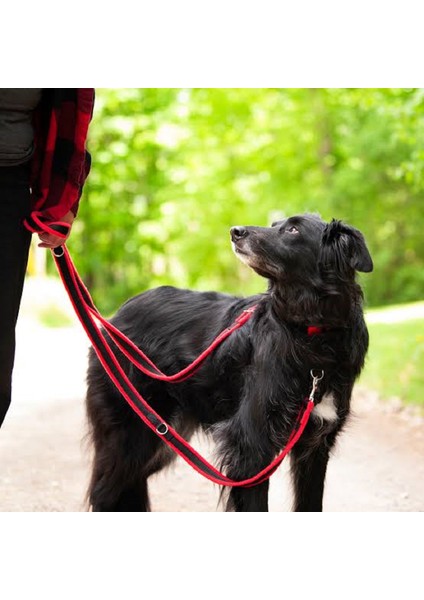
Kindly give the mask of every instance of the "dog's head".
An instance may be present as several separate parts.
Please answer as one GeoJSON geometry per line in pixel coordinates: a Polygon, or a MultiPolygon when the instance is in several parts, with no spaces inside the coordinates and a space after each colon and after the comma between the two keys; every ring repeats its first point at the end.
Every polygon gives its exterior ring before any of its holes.
{"type": "Polygon", "coordinates": [[[324,270],[330,269],[338,272],[341,277],[353,276],[355,271],[370,272],[374,267],[363,236],[360,231],[335,219],[327,225],[319,216],[311,214],[295,216],[273,223],[271,227],[236,226],[231,228],[232,247],[236,255],[259,274],[271,280],[299,281],[315,279],[324,270]]]}
{"type": "Polygon", "coordinates": [[[354,283],[356,271],[369,272],[373,270],[373,263],[362,233],[348,225],[336,220],[326,224],[317,214],[303,214],[284,219],[273,223],[271,227],[236,226],[231,229],[232,246],[236,255],[259,274],[269,280],[273,288],[313,290],[319,295],[335,294],[337,286],[341,290],[344,284],[354,283]]]}

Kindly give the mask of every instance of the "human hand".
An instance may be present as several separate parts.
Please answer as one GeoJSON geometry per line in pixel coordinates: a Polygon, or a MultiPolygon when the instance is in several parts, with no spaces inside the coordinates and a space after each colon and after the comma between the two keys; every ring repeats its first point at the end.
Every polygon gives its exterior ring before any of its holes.
{"type": "Polygon", "coordinates": [[[54,235],[44,232],[38,234],[40,239],[41,243],[38,244],[38,247],[43,248],[48,248],[52,249],[60,246],[64,244],[68,238],[71,230],[72,224],[75,218],[73,213],[70,211],[59,220],[69,224],[70,226],[67,234],[65,238],[54,235]]]}

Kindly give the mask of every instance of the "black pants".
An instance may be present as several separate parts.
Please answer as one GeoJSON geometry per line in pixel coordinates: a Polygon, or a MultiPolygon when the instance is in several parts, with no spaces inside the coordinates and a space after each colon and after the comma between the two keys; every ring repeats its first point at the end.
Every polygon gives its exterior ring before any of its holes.
{"type": "Polygon", "coordinates": [[[11,401],[11,383],[15,352],[15,328],[19,310],[28,258],[31,235],[23,226],[23,219],[30,214],[30,199],[28,167],[24,165],[15,167],[0,167],[0,427],[3,422],[11,401]]]}

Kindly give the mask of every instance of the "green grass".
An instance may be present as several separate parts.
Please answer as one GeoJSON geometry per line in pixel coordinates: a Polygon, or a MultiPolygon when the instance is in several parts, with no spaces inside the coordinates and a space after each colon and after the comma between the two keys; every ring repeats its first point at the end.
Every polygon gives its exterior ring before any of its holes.
{"type": "MultiPolygon", "coordinates": [[[[380,320],[384,321],[385,315],[389,313],[389,307],[380,311],[374,310],[369,312],[368,326],[370,337],[370,346],[365,368],[360,379],[360,384],[368,388],[377,390],[383,398],[396,397],[401,399],[403,403],[424,406],[424,318],[415,318],[411,320],[402,320],[398,322],[372,322],[380,320]]],[[[408,313],[408,304],[398,308],[406,318],[408,313]]],[[[409,305],[413,309],[417,304],[409,305]]]]}

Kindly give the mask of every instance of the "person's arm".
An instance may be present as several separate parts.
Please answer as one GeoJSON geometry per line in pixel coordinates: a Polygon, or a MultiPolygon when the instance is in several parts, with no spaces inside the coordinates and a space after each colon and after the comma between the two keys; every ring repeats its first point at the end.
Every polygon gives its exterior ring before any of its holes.
{"type": "MultiPolygon", "coordinates": [[[[35,145],[31,178],[32,210],[38,212],[47,222],[63,221],[71,225],[74,221],[85,180],[90,169],[90,156],[85,147],[89,124],[93,114],[94,88],[80,89],[53,89],[45,90],[43,99],[34,115],[35,145]]],[[[64,243],[64,239],[44,232],[40,237],[40,247],[53,248],[64,243]]]]}

